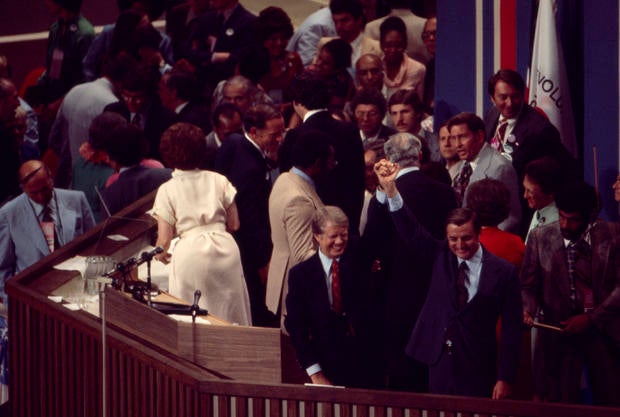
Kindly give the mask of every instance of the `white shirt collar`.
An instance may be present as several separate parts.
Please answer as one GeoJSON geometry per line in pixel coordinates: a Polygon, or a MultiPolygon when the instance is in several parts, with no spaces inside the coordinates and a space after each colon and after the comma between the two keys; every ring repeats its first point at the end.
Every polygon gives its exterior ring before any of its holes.
{"type": "Polygon", "coordinates": [[[251,139],[248,134],[244,132],[244,137],[258,150],[265,158],[265,155],[263,151],[258,144],[251,139]]]}
{"type": "Polygon", "coordinates": [[[297,175],[306,181],[314,188],[316,188],[315,181],[314,183],[313,179],[300,169],[295,166],[291,168],[290,172],[296,175],[297,175]]]}
{"type": "Polygon", "coordinates": [[[322,109],[316,109],[310,110],[305,114],[303,118],[303,122],[304,122],[310,117],[315,114],[323,111],[327,111],[328,110],[324,108],[322,109]]]}
{"type": "Polygon", "coordinates": [[[186,101],[177,106],[174,111],[175,111],[176,114],[179,114],[189,103],[190,102],[186,101]]]}
{"type": "Polygon", "coordinates": [[[410,172],[419,171],[420,169],[420,167],[416,166],[410,166],[412,167],[407,167],[400,169],[398,173],[396,175],[395,179],[397,179],[403,175],[404,175],[410,172]]]}

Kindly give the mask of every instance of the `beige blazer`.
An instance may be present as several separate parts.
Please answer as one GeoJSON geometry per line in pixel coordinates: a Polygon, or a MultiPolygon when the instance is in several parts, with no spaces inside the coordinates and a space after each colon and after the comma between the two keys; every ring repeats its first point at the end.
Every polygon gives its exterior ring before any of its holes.
{"type": "MultiPolygon", "coordinates": [[[[359,56],[369,53],[375,54],[380,57],[383,57],[383,53],[380,47],[379,41],[371,38],[362,33],[361,37],[362,36],[360,44],[361,50],[359,56]]],[[[319,53],[322,47],[328,42],[334,39],[336,39],[339,37],[322,37],[317,45],[317,51],[313,63],[316,63],[319,53]]],[[[354,69],[356,63],[352,60],[351,64],[354,69]]],[[[354,50],[353,56],[355,56],[355,52],[354,50]]]]}
{"type": "Polygon", "coordinates": [[[407,54],[415,60],[425,64],[432,58],[422,40],[421,34],[422,34],[426,20],[414,14],[409,10],[405,9],[392,9],[388,15],[372,21],[366,24],[364,34],[370,38],[379,41],[380,35],[380,24],[388,17],[393,16],[400,17],[405,23],[407,30],[407,54]]]}
{"type": "Polygon", "coordinates": [[[288,272],[295,265],[307,259],[314,254],[316,248],[311,229],[311,220],[316,209],[324,205],[312,185],[296,174],[289,172],[280,174],[274,185],[269,198],[269,212],[273,249],[268,274],[266,293],[266,304],[269,310],[276,313],[279,306],[282,306],[282,315],[285,316],[285,301],[288,290],[288,272]]]}

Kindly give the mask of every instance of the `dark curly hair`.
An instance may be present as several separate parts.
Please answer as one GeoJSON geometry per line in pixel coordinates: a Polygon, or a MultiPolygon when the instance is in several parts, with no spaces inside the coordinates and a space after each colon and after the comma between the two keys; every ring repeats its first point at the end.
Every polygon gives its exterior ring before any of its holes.
{"type": "Polygon", "coordinates": [[[474,211],[478,215],[478,220],[482,226],[490,226],[494,227],[507,218],[510,210],[510,192],[506,186],[501,182],[492,178],[487,178],[472,183],[468,188],[467,193],[467,207],[474,211]]]}
{"type": "Polygon", "coordinates": [[[187,123],[176,123],[167,129],[162,135],[160,145],[160,153],[165,164],[169,167],[184,170],[188,170],[200,168],[204,165],[204,161],[207,151],[205,136],[204,132],[197,126],[187,123]]]}
{"type": "Polygon", "coordinates": [[[254,23],[256,32],[260,38],[260,41],[263,42],[272,35],[283,33],[286,39],[290,39],[294,33],[294,29],[289,16],[282,8],[271,6],[262,10],[254,23]]]}

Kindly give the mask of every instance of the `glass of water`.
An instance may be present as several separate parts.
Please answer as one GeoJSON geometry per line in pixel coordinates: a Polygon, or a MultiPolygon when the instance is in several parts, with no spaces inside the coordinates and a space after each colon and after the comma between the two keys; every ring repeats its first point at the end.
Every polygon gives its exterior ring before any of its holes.
{"type": "Polygon", "coordinates": [[[98,291],[97,277],[100,277],[114,268],[115,261],[110,257],[96,255],[98,256],[88,256],[85,261],[86,265],[83,277],[84,283],[84,294],[86,298],[97,295],[98,291]]]}

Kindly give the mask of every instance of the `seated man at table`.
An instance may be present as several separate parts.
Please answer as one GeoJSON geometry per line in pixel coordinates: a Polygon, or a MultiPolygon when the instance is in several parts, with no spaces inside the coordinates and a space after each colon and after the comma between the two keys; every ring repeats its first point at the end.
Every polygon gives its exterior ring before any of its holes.
{"type": "Polygon", "coordinates": [[[80,191],[58,189],[53,187],[53,182],[49,168],[42,161],[32,160],[24,163],[19,169],[18,176],[23,193],[0,208],[0,251],[3,255],[0,261],[0,295],[5,303],[4,283],[10,278],[85,232],[95,224],[93,216],[84,194],[80,191]]]}
{"type": "Polygon", "coordinates": [[[360,260],[366,258],[359,255],[358,246],[348,246],[348,219],[342,210],[334,205],[317,208],[312,219],[312,231],[319,248],[313,256],[292,268],[289,277],[289,291],[286,300],[287,313],[285,323],[300,364],[306,371],[313,383],[318,384],[369,388],[377,386],[372,358],[373,337],[369,331],[372,322],[369,293],[360,260]]]}

